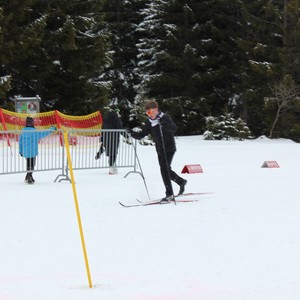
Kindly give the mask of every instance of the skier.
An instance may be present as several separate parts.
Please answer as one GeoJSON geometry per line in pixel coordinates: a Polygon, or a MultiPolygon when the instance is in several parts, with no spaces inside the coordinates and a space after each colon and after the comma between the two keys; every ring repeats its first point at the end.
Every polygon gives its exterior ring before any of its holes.
{"type": "MultiPolygon", "coordinates": [[[[104,150],[109,160],[109,175],[113,175],[118,173],[116,166],[116,160],[118,152],[119,145],[119,141],[120,133],[116,131],[103,132],[103,133],[100,139],[100,148],[95,157],[95,159],[99,159],[104,150]]],[[[103,124],[102,129],[108,130],[117,129],[123,129],[123,125],[120,117],[119,110],[116,106],[111,106],[108,112],[105,116],[103,120],[103,124]]]]}
{"type": "Polygon", "coordinates": [[[142,126],[141,131],[137,132],[133,131],[129,129],[131,136],[136,139],[140,139],[144,137],[149,134],[151,134],[154,140],[158,157],[160,168],[162,178],[165,186],[166,192],[166,197],[162,198],[160,202],[167,202],[174,201],[174,195],[171,180],[175,182],[179,185],[179,195],[184,193],[185,187],[187,181],[176,174],[171,168],[171,163],[176,150],[174,135],[177,127],[169,115],[163,113],[159,108],[158,103],[153,99],[151,99],[146,102],[145,107],[145,111],[149,118],[146,121],[144,126],[142,126]]]}
{"type": "Polygon", "coordinates": [[[32,174],[34,170],[36,159],[37,154],[38,156],[38,144],[39,140],[49,135],[57,129],[55,127],[51,127],[48,131],[38,132],[34,126],[34,119],[31,117],[27,117],[25,123],[25,127],[23,128],[19,138],[19,151],[20,155],[26,159],[26,165],[27,173],[25,178],[25,182],[31,184],[35,182],[34,178],[33,178],[32,174]]]}

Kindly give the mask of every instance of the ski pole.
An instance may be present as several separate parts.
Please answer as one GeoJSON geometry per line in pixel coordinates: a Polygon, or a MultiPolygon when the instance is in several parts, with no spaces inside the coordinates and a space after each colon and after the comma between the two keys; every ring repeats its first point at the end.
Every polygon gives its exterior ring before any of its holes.
{"type": "Polygon", "coordinates": [[[127,131],[128,138],[129,136],[130,141],[132,144],[132,146],[134,150],[136,160],[137,160],[140,171],[141,172],[139,172],[143,180],[144,184],[148,197],[149,201],[150,199],[150,197],[148,188],[143,172],[141,164],[137,153],[136,146],[137,145],[134,145],[133,139],[129,133],[127,131]]]}

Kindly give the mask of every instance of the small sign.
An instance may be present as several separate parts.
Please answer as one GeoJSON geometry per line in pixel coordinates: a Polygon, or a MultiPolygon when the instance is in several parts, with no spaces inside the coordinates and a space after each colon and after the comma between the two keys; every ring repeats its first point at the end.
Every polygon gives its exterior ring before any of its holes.
{"type": "Polygon", "coordinates": [[[29,115],[34,115],[40,112],[40,109],[39,104],[41,100],[41,99],[38,95],[35,97],[26,97],[16,96],[14,97],[15,105],[15,109],[17,113],[21,113],[29,115]]]}
{"type": "Polygon", "coordinates": [[[185,165],[181,172],[182,173],[186,173],[190,174],[197,173],[203,173],[203,170],[200,164],[194,164],[190,165],[185,165]]]}
{"type": "Polygon", "coordinates": [[[265,161],[262,166],[262,168],[279,168],[279,166],[277,162],[275,161],[265,161]]]}

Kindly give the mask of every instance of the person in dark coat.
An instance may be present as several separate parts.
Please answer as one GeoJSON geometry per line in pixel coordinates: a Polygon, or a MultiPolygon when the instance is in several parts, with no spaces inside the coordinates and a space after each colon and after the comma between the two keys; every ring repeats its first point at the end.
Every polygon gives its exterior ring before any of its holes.
{"type": "Polygon", "coordinates": [[[171,163],[176,150],[175,140],[174,135],[177,128],[171,117],[167,114],[165,114],[160,110],[157,102],[153,99],[146,101],[145,109],[148,116],[149,117],[146,121],[141,131],[137,132],[129,130],[133,138],[137,139],[141,139],[147,135],[151,134],[155,143],[156,150],[160,167],[161,175],[165,186],[166,192],[166,197],[162,199],[162,202],[167,202],[174,201],[174,195],[171,180],[175,182],[179,185],[180,189],[178,194],[183,194],[184,192],[187,181],[175,173],[171,168],[171,163]]]}
{"type": "MultiPolygon", "coordinates": [[[[116,161],[117,156],[118,152],[120,136],[120,133],[116,131],[103,132],[103,133],[100,139],[100,144],[101,142],[100,148],[98,152],[95,157],[95,159],[99,159],[101,154],[105,151],[107,157],[109,161],[109,175],[117,174],[116,161]]],[[[119,113],[119,109],[115,107],[110,107],[109,111],[108,111],[104,117],[102,129],[109,130],[119,129],[123,129],[123,125],[119,113]]]]}
{"type": "Polygon", "coordinates": [[[36,158],[38,154],[38,142],[43,138],[49,135],[57,129],[52,126],[49,130],[43,131],[37,131],[34,125],[34,119],[31,117],[27,117],[26,120],[25,127],[23,128],[19,138],[19,151],[20,155],[26,159],[26,163],[27,173],[25,179],[25,183],[34,183],[35,181],[32,175],[35,166],[36,158]]]}

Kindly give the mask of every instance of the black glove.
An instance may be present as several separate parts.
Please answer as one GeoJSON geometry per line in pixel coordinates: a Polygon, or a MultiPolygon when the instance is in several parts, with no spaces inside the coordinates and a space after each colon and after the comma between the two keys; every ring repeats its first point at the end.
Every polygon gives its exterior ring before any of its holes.
{"type": "Polygon", "coordinates": [[[139,134],[139,132],[134,131],[136,130],[130,129],[126,129],[126,131],[129,137],[136,139],[140,139],[139,134]]]}
{"type": "Polygon", "coordinates": [[[131,130],[133,129],[128,128],[125,129],[127,134],[128,134],[130,137],[133,131],[131,130]]]}
{"type": "Polygon", "coordinates": [[[99,159],[101,155],[104,151],[104,149],[102,145],[101,144],[99,151],[96,153],[95,160],[99,159]]]}
{"type": "Polygon", "coordinates": [[[98,160],[99,159],[101,155],[100,151],[98,151],[95,156],[95,160],[98,160]]]}

